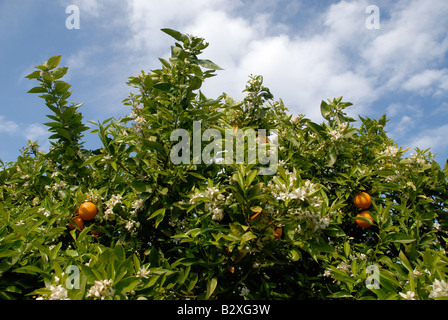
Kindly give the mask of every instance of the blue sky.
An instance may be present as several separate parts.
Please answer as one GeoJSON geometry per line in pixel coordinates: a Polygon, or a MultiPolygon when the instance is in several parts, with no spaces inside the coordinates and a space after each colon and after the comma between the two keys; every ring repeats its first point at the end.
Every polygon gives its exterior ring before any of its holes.
{"type": "MultiPolygon", "coordinates": [[[[443,166],[448,156],[448,36],[448,0],[348,1],[299,1],[270,0],[256,1],[230,0],[168,0],[164,1],[142,0],[0,0],[0,60],[2,64],[0,79],[0,160],[15,161],[20,148],[26,146],[27,139],[38,140],[43,149],[48,148],[48,133],[44,124],[48,110],[40,98],[26,92],[37,83],[24,78],[33,68],[54,55],[63,54],[61,64],[70,68],[65,80],[73,86],[72,101],[85,103],[81,109],[86,123],[129,114],[130,110],[121,103],[131,89],[125,85],[128,76],[160,67],[157,57],[169,57],[171,38],[160,31],[161,28],[171,28],[206,38],[210,45],[203,55],[225,69],[203,87],[203,91],[210,99],[224,92],[240,100],[249,74],[261,74],[274,96],[282,99],[292,114],[303,113],[314,121],[321,122],[319,108],[321,100],[341,96],[355,104],[348,113],[356,119],[358,115],[378,118],[386,112],[389,120],[386,129],[399,146],[413,150],[416,146],[437,153],[436,160],[443,166]],[[74,4],[80,9],[80,29],[66,29],[66,8],[74,4]],[[369,16],[365,9],[370,5],[376,5],[380,11],[379,29],[367,29],[366,22],[369,16]]],[[[96,148],[100,145],[96,135],[87,133],[85,139],[87,148],[96,148]]]]}

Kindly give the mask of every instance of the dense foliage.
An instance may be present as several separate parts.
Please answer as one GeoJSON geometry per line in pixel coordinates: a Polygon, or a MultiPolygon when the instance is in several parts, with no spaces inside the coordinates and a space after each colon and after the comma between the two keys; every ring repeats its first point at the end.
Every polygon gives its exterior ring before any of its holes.
{"type": "MultiPolygon", "coordinates": [[[[84,150],[82,139],[87,128],[80,111],[81,104],[69,103],[70,85],[61,80],[69,68],[59,66],[61,56],[52,57],[27,77],[38,84],[29,93],[38,93],[50,111],[51,148],[48,153],[41,152],[37,142],[28,142],[15,163],[0,163],[0,296],[4,299],[317,299],[341,298],[362,299],[439,299],[448,297],[446,247],[448,239],[448,163],[442,170],[429,152],[416,149],[412,157],[404,157],[404,151],[387,136],[385,115],[378,120],[362,117],[357,121],[347,116],[344,110],[352,105],[339,98],[322,102],[320,109],[325,122],[318,124],[302,115],[292,117],[280,99],[276,101],[260,76],[250,76],[243,101],[235,101],[225,93],[215,99],[206,98],[200,91],[203,82],[221,68],[209,60],[199,58],[208,44],[201,38],[185,35],[170,29],[162,29],[176,40],[168,60],[160,59],[163,68],[129,77],[128,84],[135,89],[122,103],[133,111],[123,118],[94,123],[90,134],[98,134],[103,145],[97,150],[84,150]],[[224,134],[232,131],[234,140],[245,130],[276,129],[278,133],[256,143],[268,145],[268,152],[278,152],[278,166],[274,175],[260,175],[259,163],[222,163],[222,154],[214,154],[215,161],[174,164],[170,159],[178,140],[172,141],[171,133],[177,129],[186,129],[193,138],[194,122],[200,122],[202,132],[212,128],[224,134]],[[352,200],[362,190],[373,198],[369,211],[373,221],[370,228],[360,228],[355,221],[359,210],[352,200]],[[69,227],[83,201],[95,203],[99,211],[95,219],[85,222],[82,230],[69,227]]],[[[253,145],[249,135],[245,142],[246,153],[253,145]]],[[[202,141],[201,150],[211,142],[202,141]]]]}

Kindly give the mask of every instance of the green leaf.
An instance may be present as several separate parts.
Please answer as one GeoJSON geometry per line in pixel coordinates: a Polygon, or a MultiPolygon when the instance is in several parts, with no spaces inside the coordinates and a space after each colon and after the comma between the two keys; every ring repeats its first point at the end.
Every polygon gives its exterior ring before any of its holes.
{"type": "Polygon", "coordinates": [[[215,70],[225,70],[223,69],[211,61],[206,59],[199,59],[198,61],[197,59],[197,64],[205,68],[215,70]]]}
{"type": "Polygon", "coordinates": [[[188,40],[188,36],[185,35],[178,31],[168,28],[164,28],[160,30],[169,35],[175,39],[179,41],[184,42],[187,40],[188,40]]]}
{"type": "Polygon", "coordinates": [[[197,273],[193,273],[192,276],[192,278],[189,283],[187,288],[187,292],[191,292],[194,288],[199,278],[197,273]]]}
{"type": "Polygon", "coordinates": [[[55,128],[54,131],[56,131],[58,134],[60,139],[62,137],[68,139],[66,140],[71,140],[71,138],[70,134],[66,129],[62,128],[55,128]]]}
{"type": "Polygon", "coordinates": [[[136,180],[132,181],[131,185],[134,190],[139,193],[142,193],[147,191],[150,190],[150,186],[146,183],[141,181],[137,181],[136,180]]]}
{"type": "Polygon", "coordinates": [[[132,290],[139,284],[141,280],[137,278],[133,277],[128,277],[130,278],[125,278],[118,282],[114,287],[122,292],[126,293],[132,290]]]}
{"type": "Polygon", "coordinates": [[[148,250],[146,250],[144,254],[147,255],[149,255],[149,260],[151,267],[158,267],[160,264],[160,255],[157,249],[153,247],[149,250],[149,252],[147,253],[148,250]]]}
{"type": "Polygon", "coordinates": [[[386,238],[387,241],[401,243],[410,243],[415,241],[416,239],[406,234],[400,233],[390,233],[386,238]]]}
{"type": "Polygon", "coordinates": [[[310,240],[311,249],[316,253],[322,252],[327,253],[331,253],[335,251],[334,247],[333,247],[329,244],[321,240],[322,241],[318,242],[314,240],[312,240],[311,242],[310,240]]]}
{"type": "Polygon", "coordinates": [[[307,126],[313,131],[317,134],[322,138],[324,137],[324,135],[325,129],[321,126],[313,122],[309,121],[308,123],[307,121],[307,126]]]}
{"type": "Polygon", "coordinates": [[[10,286],[6,288],[5,287],[5,291],[13,293],[16,293],[21,294],[22,292],[23,291],[19,288],[15,286],[10,286]]]}
{"type": "Polygon", "coordinates": [[[151,75],[147,75],[144,81],[144,84],[147,89],[151,88],[153,85],[153,83],[151,75]]]}
{"type": "Polygon", "coordinates": [[[161,153],[164,153],[165,151],[164,146],[161,144],[155,141],[145,140],[143,143],[144,147],[148,149],[149,150],[153,150],[157,151],[161,153]]]}
{"type": "Polygon", "coordinates": [[[69,68],[67,67],[62,67],[55,69],[52,73],[54,79],[59,79],[63,77],[67,72],[69,68]]]}
{"type": "Polygon", "coordinates": [[[290,251],[291,256],[291,260],[293,261],[297,261],[301,259],[302,255],[299,249],[295,248],[292,248],[290,251]]]}
{"type": "Polygon", "coordinates": [[[12,270],[16,273],[33,274],[39,274],[43,272],[40,268],[37,267],[32,265],[30,265],[22,267],[12,270]]]}
{"type": "Polygon", "coordinates": [[[206,285],[207,290],[206,295],[206,299],[209,299],[211,295],[212,295],[216,288],[217,284],[217,280],[216,278],[212,278],[207,281],[207,287],[206,285]]]}
{"type": "Polygon", "coordinates": [[[152,86],[154,87],[152,88],[156,89],[161,90],[161,91],[169,93],[175,90],[176,88],[176,86],[172,84],[168,83],[158,83],[152,86]]]}
{"type": "Polygon", "coordinates": [[[165,213],[166,209],[164,208],[160,208],[162,209],[159,209],[152,213],[150,217],[147,219],[149,220],[154,218],[160,215],[165,215],[165,213]]]}
{"type": "Polygon", "coordinates": [[[47,66],[49,70],[51,70],[57,67],[59,64],[62,57],[61,55],[57,55],[57,56],[50,57],[46,63],[47,66]]]}
{"type": "Polygon", "coordinates": [[[448,160],[447,160],[444,166],[443,172],[447,178],[448,176],[448,160]]]}
{"type": "Polygon", "coordinates": [[[3,258],[12,256],[18,252],[14,250],[8,250],[2,249],[4,250],[0,250],[0,258],[3,258]]]}
{"type": "Polygon", "coordinates": [[[328,103],[323,100],[322,100],[320,108],[321,110],[321,114],[324,119],[329,120],[330,120],[330,116],[331,108],[328,104],[328,103]]]}
{"type": "Polygon", "coordinates": [[[178,62],[184,63],[185,59],[188,59],[189,57],[189,53],[188,53],[179,46],[177,45],[171,47],[171,55],[170,62],[173,64],[180,63],[178,62]]]}
{"type": "Polygon", "coordinates": [[[197,77],[193,77],[190,81],[189,88],[189,90],[196,90],[200,88],[201,88],[202,84],[202,80],[201,79],[197,77]]]}
{"type": "Polygon", "coordinates": [[[246,186],[250,186],[253,181],[257,175],[258,174],[258,170],[251,170],[249,174],[248,174],[246,178],[246,182],[245,184],[246,186]]]}
{"type": "Polygon", "coordinates": [[[166,60],[162,58],[159,58],[159,60],[162,64],[162,65],[168,69],[171,69],[172,67],[169,61],[166,60]]]}
{"type": "Polygon", "coordinates": [[[200,103],[199,106],[201,107],[210,106],[214,106],[219,104],[221,100],[219,99],[211,99],[200,103]]]}
{"type": "Polygon", "coordinates": [[[165,214],[166,209],[164,208],[163,208],[155,211],[148,219],[149,220],[155,218],[156,218],[155,224],[155,228],[157,228],[159,224],[163,221],[165,214]]]}
{"type": "Polygon", "coordinates": [[[250,231],[249,231],[245,233],[244,233],[241,238],[241,244],[253,239],[255,239],[258,237],[255,235],[250,231]]]}
{"type": "Polygon", "coordinates": [[[327,298],[350,298],[354,297],[352,295],[348,293],[343,291],[338,291],[340,292],[337,292],[327,296],[327,298]]]}
{"type": "Polygon", "coordinates": [[[337,155],[336,150],[335,148],[331,148],[329,153],[329,157],[327,163],[328,166],[331,167],[333,166],[337,159],[337,155]]]}
{"type": "Polygon", "coordinates": [[[62,119],[66,122],[68,123],[71,118],[72,118],[76,111],[76,108],[74,107],[69,107],[65,109],[65,110],[62,114],[62,119]]]}
{"type": "Polygon", "coordinates": [[[199,174],[195,172],[190,171],[185,174],[187,174],[200,179],[202,180],[206,180],[206,178],[199,174]]]}
{"type": "Polygon", "coordinates": [[[39,86],[37,87],[35,87],[29,90],[28,93],[45,93],[48,91],[44,88],[39,86]]]}
{"type": "Polygon", "coordinates": [[[344,236],[346,235],[344,231],[338,226],[334,225],[330,225],[330,226],[325,229],[324,228],[324,233],[329,236],[332,237],[339,237],[344,236]]]}
{"type": "Polygon", "coordinates": [[[345,244],[343,246],[344,250],[344,253],[346,257],[349,257],[351,249],[350,247],[350,243],[347,241],[343,243],[345,244]]]}
{"type": "Polygon", "coordinates": [[[81,166],[80,164],[80,168],[91,164],[103,158],[105,156],[102,154],[101,154],[91,157],[85,161],[81,166]]]}
{"type": "Polygon", "coordinates": [[[262,211],[262,207],[258,206],[254,206],[250,208],[250,210],[256,213],[258,213],[262,211]]]}
{"type": "Polygon", "coordinates": [[[402,252],[404,251],[400,251],[399,254],[400,261],[402,262],[403,266],[407,267],[406,268],[409,272],[413,272],[413,268],[412,268],[411,264],[404,253],[402,252]]]}
{"type": "Polygon", "coordinates": [[[118,258],[120,260],[124,260],[126,255],[125,252],[125,251],[122,245],[118,244],[117,244],[114,249],[114,253],[118,258]]]}
{"type": "Polygon", "coordinates": [[[164,213],[163,215],[158,215],[155,222],[155,228],[157,229],[159,224],[163,221],[164,217],[164,213]]]}
{"type": "Polygon", "coordinates": [[[46,123],[43,124],[49,127],[56,128],[61,128],[64,126],[61,123],[57,122],[48,122],[46,123]]]}
{"type": "Polygon", "coordinates": [[[41,71],[39,70],[37,70],[33,72],[25,77],[25,78],[32,79],[38,79],[40,77],[41,71]]]}

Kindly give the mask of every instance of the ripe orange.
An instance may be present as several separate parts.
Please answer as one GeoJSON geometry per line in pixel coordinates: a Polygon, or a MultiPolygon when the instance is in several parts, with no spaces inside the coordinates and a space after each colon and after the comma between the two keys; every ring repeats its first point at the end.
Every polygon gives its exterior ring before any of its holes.
{"type": "Polygon", "coordinates": [[[370,207],[371,203],[371,198],[369,194],[365,192],[360,192],[355,196],[354,201],[355,206],[360,209],[366,209],[370,207]]]}
{"type": "MultiPolygon", "coordinates": [[[[92,230],[90,231],[92,235],[96,236],[100,236],[104,234],[103,233],[99,231],[95,230],[92,230]]],[[[100,229],[103,227],[101,226],[100,226],[96,229],[100,229]]]]}
{"type": "Polygon", "coordinates": [[[92,220],[96,216],[97,212],[97,208],[96,205],[91,202],[86,202],[82,203],[78,210],[78,213],[81,218],[86,221],[92,220]]]}
{"type": "Polygon", "coordinates": [[[258,143],[261,144],[265,144],[270,142],[269,138],[265,135],[261,134],[258,134],[257,137],[258,143]]]}
{"type": "Polygon", "coordinates": [[[83,219],[79,216],[75,216],[75,217],[71,219],[76,223],[76,226],[70,221],[69,225],[72,230],[76,228],[77,229],[80,231],[84,230],[83,229],[84,223],[83,219]]]}
{"type": "MultiPolygon", "coordinates": [[[[357,223],[359,227],[364,228],[368,228],[372,225],[369,222],[358,219],[356,219],[356,223],[357,223]]],[[[368,211],[363,211],[359,213],[358,213],[356,217],[362,217],[367,218],[371,220],[373,224],[373,219],[370,215],[368,211]]]]}
{"type": "Polygon", "coordinates": [[[273,228],[275,235],[274,234],[275,239],[279,239],[282,236],[283,230],[282,228],[273,228]]]}

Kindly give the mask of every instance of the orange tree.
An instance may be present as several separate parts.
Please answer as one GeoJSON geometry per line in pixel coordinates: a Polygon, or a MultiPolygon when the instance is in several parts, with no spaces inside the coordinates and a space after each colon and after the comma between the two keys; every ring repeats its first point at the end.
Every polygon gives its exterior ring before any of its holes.
{"type": "Polygon", "coordinates": [[[59,66],[61,56],[52,57],[27,77],[40,83],[29,92],[41,94],[49,111],[52,146],[48,153],[41,152],[36,142],[28,142],[15,163],[0,163],[0,296],[4,299],[406,299],[442,299],[448,297],[446,248],[447,232],[448,164],[442,170],[428,151],[417,150],[410,159],[387,135],[385,114],[379,120],[359,117],[359,122],[347,116],[344,110],[352,105],[339,98],[322,102],[320,107],[324,121],[318,124],[302,115],[292,117],[281,100],[275,100],[260,76],[250,76],[243,101],[236,101],[224,93],[215,99],[206,98],[200,90],[204,81],[221,69],[214,62],[199,57],[208,44],[202,39],[169,29],[162,30],[176,40],[169,59],[159,59],[163,67],[129,78],[128,84],[135,89],[123,103],[132,110],[129,115],[96,123],[90,134],[98,134],[103,146],[96,150],[84,150],[81,138],[87,128],[79,111],[81,104],[68,103],[70,85],[61,80],[69,68],[59,66]],[[83,228],[74,228],[79,207],[85,201],[92,202],[98,211],[94,219],[82,221],[83,228]],[[249,155],[263,147],[271,158],[269,174],[261,174],[266,163],[249,155]],[[242,141],[243,161],[222,161],[238,141],[242,141]],[[372,197],[368,208],[359,209],[353,200],[362,191],[372,197]],[[371,219],[357,216],[361,211],[368,211],[371,219]]]}

